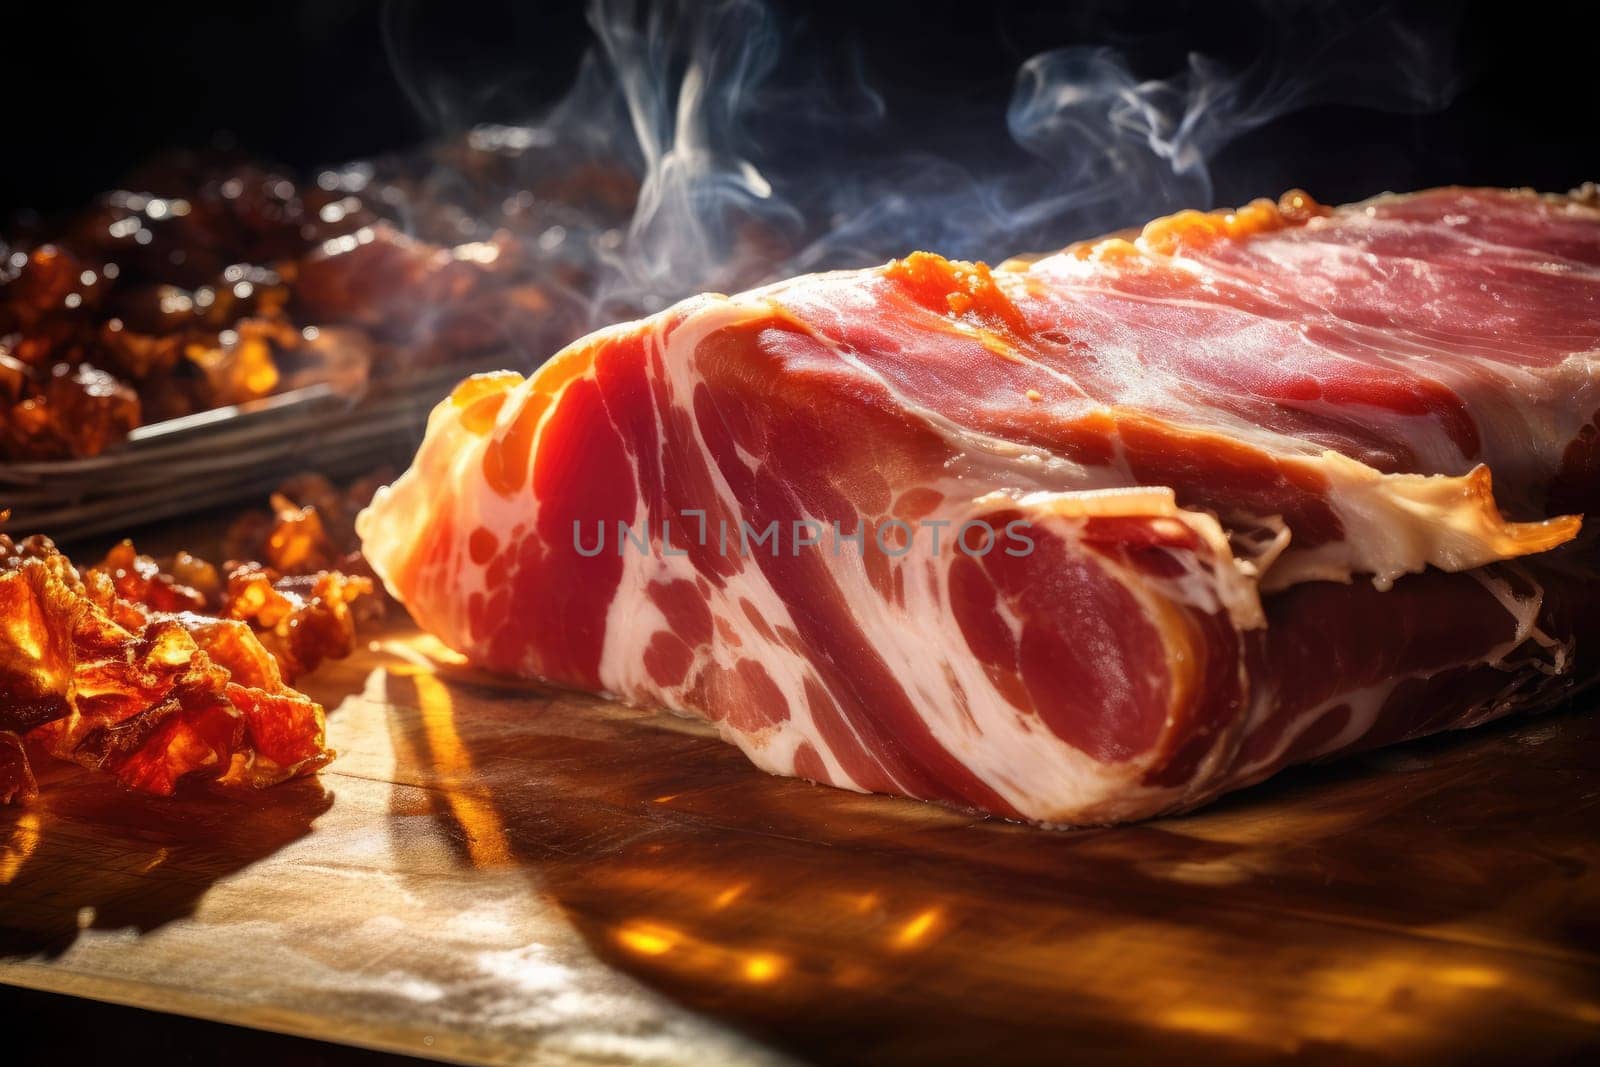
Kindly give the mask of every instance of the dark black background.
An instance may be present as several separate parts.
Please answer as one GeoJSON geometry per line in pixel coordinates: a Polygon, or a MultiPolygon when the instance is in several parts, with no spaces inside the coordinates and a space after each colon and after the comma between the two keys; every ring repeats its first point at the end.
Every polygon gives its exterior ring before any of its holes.
{"type": "MultiPolygon", "coordinates": [[[[26,4],[7,13],[0,209],[67,207],[115,183],[124,172],[162,149],[206,144],[218,130],[232,131],[243,148],[298,168],[403,148],[445,128],[530,114],[568,86],[589,36],[579,4],[423,0],[388,4],[343,0],[286,0],[280,3],[185,5],[26,4]]],[[[1385,189],[1457,182],[1563,189],[1600,176],[1600,108],[1596,101],[1600,5],[1508,2],[1432,6],[1460,86],[1448,108],[1419,117],[1324,105],[1275,121],[1232,144],[1215,166],[1219,203],[1303,185],[1324,200],[1352,199],[1385,189]]],[[[905,2],[803,3],[781,0],[777,6],[809,23],[828,42],[858,46],[868,75],[912,131],[936,127],[943,104],[956,102],[1000,122],[1017,64],[1031,54],[1064,44],[1106,42],[1126,48],[1141,76],[1170,75],[1190,49],[1247,62],[1271,3],[1058,3],[905,2]]]]}

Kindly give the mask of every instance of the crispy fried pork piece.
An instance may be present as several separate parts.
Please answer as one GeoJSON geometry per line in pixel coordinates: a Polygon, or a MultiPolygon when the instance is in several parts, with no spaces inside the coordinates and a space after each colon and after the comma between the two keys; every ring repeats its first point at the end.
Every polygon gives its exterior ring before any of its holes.
{"type": "MultiPolygon", "coordinates": [[[[51,244],[44,244],[26,253],[16,251],[0,276],[0,334],[32,335],[47,319],[56,317],[63,311],[80,311],[91,286],[84,284],[84,272],[88,265],[68,251],[51,244]]],[[[15,348],[24,361],[33,362],[36,349],[18,343],[15,348]]]]}
{"type": "Polygon", "coordinates": [[[285,685],[278,662],[244,622],[183,612],[158,611],[122,596],[118,584],[143,583],[146,594],[159,585],[135,559],[117,573],[96,569],[82,574],[43,537],[17,543],[0,534],[0,802],[26,798],[35,789],[22,739],[58,758],[110,775],[129,788],[169,796],[183,779],[212,779],[227,785],[262,786],[316,770],[333,757],[324,742],[322,707],[285,685]]]}
{"type": "Polygon", "coordinates": [[[296,372],[296,384],[307,384],[322,367],[359,387],[366,382],[370,343],[358,346],[359,374],[331,349],[337,333],[300,361],[287,356],[307,343],[306,324],[288,318],[289,283],[299,260],[322,243],[377,220],[373,212],[320,190],[308,200],[282,175],[243,166],[221,174],[197,165],[150,173],[173,192],[122,190],[108,194],[62,226],[55,242],[8,249],[0,271],[0,458],[48,459],[92,455],[119,441],[145,417],[159,419],[265,396],[283,387],[286,358],[296,372]]]}
{"type": "Polygon", "coordinates": [[[220,602],[224,584],[214,566],[183,551],[164,563],[138,553],[131,540],[123,540],[112,548],[93,570],[109,578],[118,597],[161,612],[206,612],[214,610],[220,602]]]}
{"type": "Polygon", "coordinates": [[[340,490],[321,474],[305,472],[285,480],[271,497],[272,513],[248,512],[236,519],[223,539],[223,556],[231,560],[261,560],[266,566],[285,574],[297,575],[332,568],[364,574],[369,573],[359,557],[359,541],[354,528],[355,517],[370,501],[378,488],[394,478],[393,470],[385,467],[373,471],[340,490]]]}
{"type": "Polygon", "coordinates": [[[228,617],[250,622],[275,656],[288,681],[313,670],[325,660],[345,658],[353,651],[357,617],[351,605],[375,591],[371,578],[327,569],[304,575],[285,576],[253,564],[235,566],[229,571],[223,610],[228,617]]]}
{"type": "Polygon", "coordinates": [[[268,395],[276,390],[281,380],[276,353],[299,344],[300,333],[287,323],[270,319],[252,318],[240,320],[234,327],[219,334],[215,345],[191,345],[187,354],[204,375],[210,399],[216,404],[241,403],[268,395]]]}
{"type": "MultiPolygon", "coordinates": [[[[324,660],[344,658],[353,652],[357,623],[381,616],[382,604],[374,595],[375,584],[369,575],[335,569],[327,557],[318,554],[315,566],[306,565],[288,573],[254,562],[230,562],[223,570],[184,551],[161,561],[138,553],[130,540],[114,546],[101,563],[87,571],[87,581],[106,583],[116,603],[162,613],[215,617],[249,624],[275,658],[284,680],[290,681],[317,668],[324,660]]],[[[295,509],[320,530],[315,509],[295,509]]],[[[317,543],[326,544],[319,531],[317,543]]]]}
{"type": "Polygon", "coordinates": [[[300,573],[333,566],[336,549],[332,545],[318,509],[312,505],[298,506],[280,493],[273,495],[274,525],[268,534],[263,555],[274,568],[293,573],[300,573]]]}
{"type": "Polygon", "coordinates": [[[106,581],[118,599],[157,611],[204,614],[249,623],[280,665],[284,678],[291,681],[329,659],[343,658],[353,651],[357,626],[382,616],[386,604],[358,550],[353,518],[393,472],[377,470],[342,491],[323,476],[307,472],[287,479],[272,497],[273,514],[247,513],[233,523],[224,545],[229,562],[220,568],[186,552],[160,560],[139,554],[130,541],[119,542],[89,574],[91,579],[106,581]]]}
{"type": "Polygon", "coordinates": [[[140,423],[139,395],[108,373],[89,364],[56,364],[44,379],[31,378],[21,387],[22,397],[0,412],[0,455],[14,459],[47,459],[62,455],[95,456],[123,438],[140,423]]]}
{"type": "Polygon", "coordinates": [[[329,241],[301,262],[295,291],[296,309],[309,321],[353,322],[385,338],[406,339],[426,326],[426,321],[438,311],[473,297],[502,250],[487,243],[482,249],[458,252],[411,238],[393,226],[383,223],[329,241]]]}

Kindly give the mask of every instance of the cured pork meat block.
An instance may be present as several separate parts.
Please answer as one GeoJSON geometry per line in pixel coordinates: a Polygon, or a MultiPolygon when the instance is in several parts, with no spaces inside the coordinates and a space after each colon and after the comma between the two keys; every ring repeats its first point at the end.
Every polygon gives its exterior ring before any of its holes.
{"type": "Polygon", "coordinates": [[[1600,208],[1590,196],[1450,188],[1326,209],[1300,193],[1226,213],[1183,212],[1117,237],[994,269],[919,253],[879,268],[802,277],[736,296],[707,295],[574,343],[529,379],[506,373],[470,378],[435,409],[414,465],[360,517],[367,558],[420,624],[481,665],[704,717],[766,771],[1048,823],[1107,823],[1189,808],[1295,763],[1552,705],[1596,674],[1593,550],[1579,533],[1583,515],[1600,509],[1600,208]]]}

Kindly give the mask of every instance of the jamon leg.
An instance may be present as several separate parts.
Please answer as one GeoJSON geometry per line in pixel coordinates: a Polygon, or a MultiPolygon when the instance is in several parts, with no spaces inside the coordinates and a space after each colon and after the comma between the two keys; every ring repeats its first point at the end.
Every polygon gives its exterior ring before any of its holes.
{"type": "Polygon", "coordinates": [[[510,374],[471,378],[435,410],[415,465],[358,520],[368,558],[420,624],[483,665],[703,717],[766,770],[1048,823],[1106,823],[1192,807],[1293,763],[1548,706],[1595,676],[1594,549],[1576,538],[1582,519],[1553,510],[1585,468],[1569,459],[1596,404],[1592,365],[1599,332],[1600,275],[1573,253],[1573,241],[1600,243],[1600,212],[1524,194],[1445,190],[1338,210],[1257,206],[1239,216],[1159,219],[1136,241],[1105,241],[1006,272],[919,255],[880,269],[805,277],[737,297],[704,297],[575,343],[527,381],[510,374]],[[1392,294],[1371,282],[1370,246],[1426,280],[1433,301],[1463,286],[1462,308],[1490,315],[1478,285],[1502,285],[1492,318],[1454,320],[1422,305],[1391,308],[1392,294]],[[1522,219],[1526,246],[1472,257],[1471,212],[1522,219]],[[1572,269],[1540,272],[1558,248],[1572,269]],[[1291,292],[1290,262],[1314,283],[1291,292]]]}

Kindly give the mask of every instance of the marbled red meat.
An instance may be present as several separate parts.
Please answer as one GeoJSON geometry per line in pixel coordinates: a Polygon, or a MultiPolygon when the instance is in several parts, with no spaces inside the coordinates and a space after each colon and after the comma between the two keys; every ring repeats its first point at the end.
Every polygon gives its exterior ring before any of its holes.
{"type": "Polygon", "coordinates": [[[1104,823],[1188,808],[1294,763],[1551,705],[1597,675],[1594,552],[1579,525],[1600,498],[1595,419],[1600,409],[1600,209],[1587,197],[1446,188],[1327,210],[1300,193],[1228,213],[1179,213],[1141,231],[995,269],[921,254],[874,269],[802,277],[734,297],[706,296],[574,343],[529,380],[510,373],[471,378],[436,409],[414,466],[359,519],[367,557],[420,624],[482,665],[705,717],[764,769],[855,789],[900,794],[1047,823],[1104,823]]]}

